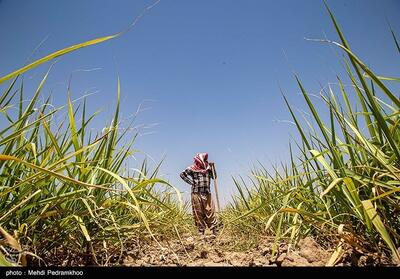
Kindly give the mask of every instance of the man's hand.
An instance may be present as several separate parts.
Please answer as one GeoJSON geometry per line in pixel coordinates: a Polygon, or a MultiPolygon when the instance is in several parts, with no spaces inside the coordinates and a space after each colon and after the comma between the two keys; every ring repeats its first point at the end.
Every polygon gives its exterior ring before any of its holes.
{"type": "Polygon", "coordinates": [[[215,166],[214,162],[209,162],[209,165],[212,171],[213,170],[214,171],[215,170],[215,166]]]}
{"type": "Polygon", "coordinates": [[[210,162],[209,165],[210,165],[210,169],[213,174],[213,178],[214,180],[217,176],[214,162],[210,162]]]}

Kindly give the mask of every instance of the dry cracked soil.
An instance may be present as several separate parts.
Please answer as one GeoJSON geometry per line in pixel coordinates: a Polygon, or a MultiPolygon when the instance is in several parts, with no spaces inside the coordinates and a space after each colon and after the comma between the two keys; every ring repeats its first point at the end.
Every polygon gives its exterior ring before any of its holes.
{"type": "MultiPolygon", "coordinates": [[[[304,267],[321,266],[325,266],[331,257],[334,250],[321,247],[314,239],[307,237],[301,240],[295,248],[290,247],[286,244],[282,243],[278,245],[275,253],[273,253],[273,240],[266,238],[261,240],[258,245],[250,249],[243,251],[235,251],[231,248],[230,244],[232,237],[222,235],[215,237],[208,235],[202,237],[198,236],[193,236],[188,234],[172,240],[165,240],[158,243],[152,242],[146,244],[142,244],[129,251],[123,262],[123,266],[190,266],[207,267],[222,266],[274,267],[299,266],[304,267]]],[[[390,261],[373,254],[364,254],[350,250],[345,251],[335,266],[372,266],[393,265],[390,261]]]]}

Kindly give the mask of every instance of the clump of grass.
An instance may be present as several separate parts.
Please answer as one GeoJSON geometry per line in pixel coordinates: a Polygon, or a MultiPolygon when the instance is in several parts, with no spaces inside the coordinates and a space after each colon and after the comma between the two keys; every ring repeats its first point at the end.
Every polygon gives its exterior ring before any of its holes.
{"type": "Polygon", "coordinates": [[[178,225],[180,231],[187,229],[185,209],[182,204],[179,191],[157,175],[161,163],[152,171],[148,170],[146,161],[137,169],[133,171],[129,168],[129,157],[139,151],[132,149],[137,135],[129,135],[130,127],[120,127],[120,102],[121,86],[118,78],[116,94],[117,105],[111,123],[101,132],[93,134],[89,127],[96,114],[88,115],[86,98],[77,107],[72,103],[68,88],[68,102],[65,106],[53,109],[50,103],[50,97],[42,105],[38,102],[41,91],[48,77],[50,70],[44,76],[27,105],[22,102],[25,95],[21,73],[58,56],[86,46],[113,38],[118,35],[114,35],[91,41],[58,51],[34,62],[0,79],[0,83],[12,78],[9,85],[0,96],[0,107],[5,125],[0,131],[0,236],[0,265],[71,265],[94,264],[106,265],[112,262],[119,262],[123,257],[126,246],[131,240],[140,237],[150,237],[156,241],[160,233],[166,236],[176,234],[178,225]],[[67,116],[60,122],[56,122],[55,116],[65,112],[67,116]],[[12,112],[16,107],[17,113],[12,112]]]}
{"type": "MultiPolygon", "coordinates": [[[[351,84],[352,90],[345,86],[341,78],[337,78],[339,94],[335,95],[331,87],[328,92],[322,91],[320,96],[329,112],[329,121],[325,123],[299,77],[295,76],[298,85],[309,109],[312,120],[300,120],[284,95],[284,100],[292,116],[301,138],[301,142],[295,142],[299,152],[298,158],[295,159],[290,145],[290,162],[274,168],[272,172],[268,172],[262,165],[251,173],[251,189],[246,180],[234,180],[239,193],[226,213],[232,228],[238,231],[245,227],[253,227],[262,233],[275,235],[275,244],[284,239],[294,245],[300,237],[310,234],[336,244],[337,248],[328,265],[334,265],[339,259],[343,251],[342,246],[344,242],[364,252],[375,251],[399,261],[400,257],[397,249],[400,245],[400,220],[399,216],[400,202],[400,130],[399,97],[386,83],[399,81],[399,79],[378,76],[353,53],[332,13],[326,5],[330,17],[340,38],[341,43],[324,40],[337,46],[346,53],[345,65],[348,80],[351,84]],[[351,93],[357,97],[352,99],[351,93]]],[[[391,29],[396,45],[398,46],[395,34],[391,29]]]]}

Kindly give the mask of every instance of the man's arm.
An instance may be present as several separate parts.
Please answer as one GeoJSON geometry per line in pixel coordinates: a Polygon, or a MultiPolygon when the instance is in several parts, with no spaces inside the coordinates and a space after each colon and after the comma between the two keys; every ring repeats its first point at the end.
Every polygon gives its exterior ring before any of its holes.
{"type": "Polygon", "coordinates": [[[190,170],[189,169],[185,169],[180,175],[181,178],[187,183],[191,185],[195,184],[194,183],[192,179],[190,170]]]}
{"type": "Polygon", "coordinates": [[[216,172],[214,175],[215,168],[215,164],[212,162],[209,163],[210,167],[210,171],[209,171],[211,178],[215,180],[217,175],[216,176],[216,172]]]}

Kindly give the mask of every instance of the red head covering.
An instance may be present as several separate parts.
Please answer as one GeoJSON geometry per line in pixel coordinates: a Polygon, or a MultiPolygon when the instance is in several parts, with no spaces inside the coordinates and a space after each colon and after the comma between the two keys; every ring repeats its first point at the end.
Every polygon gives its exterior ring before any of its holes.
{"type": "Polygon", "coordinates": [[[194,164],[189,167],[192,171],[204,173],[208,173],[207,172],[210,168],[210,166],[208,162],[208,153],[197,153],[195,157],[194,158],[194,164]]]}

